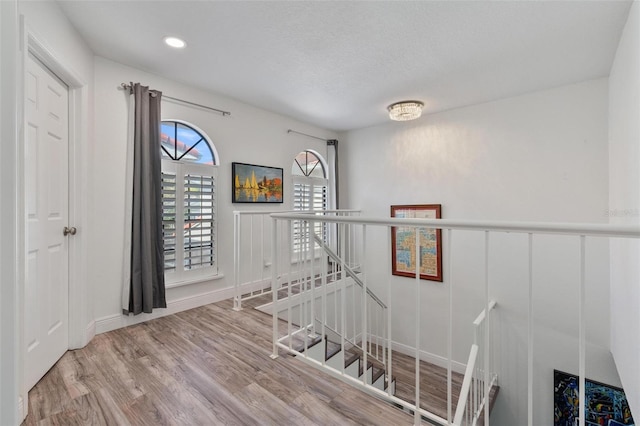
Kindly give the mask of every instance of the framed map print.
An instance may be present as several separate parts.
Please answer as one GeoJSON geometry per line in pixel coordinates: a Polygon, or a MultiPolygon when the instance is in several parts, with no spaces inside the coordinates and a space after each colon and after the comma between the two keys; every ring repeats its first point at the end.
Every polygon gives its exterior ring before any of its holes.
{"type": "MultiPolygon", "coordinates": [[[[391,227],[392,253],[392,274],[416,278],[416,228],[406,227],[391,227]]],[[[420,243],[420,278],[422,279],[442,282],[442,245],[441,230],[432,228],[422,228],[419,233],[420,243]]],[[[426,205],[399,205],[391,206],[391,217],[400,218],[412,218],[437,219],[441,218],[441,204],[428,204],[426,205]]]]}

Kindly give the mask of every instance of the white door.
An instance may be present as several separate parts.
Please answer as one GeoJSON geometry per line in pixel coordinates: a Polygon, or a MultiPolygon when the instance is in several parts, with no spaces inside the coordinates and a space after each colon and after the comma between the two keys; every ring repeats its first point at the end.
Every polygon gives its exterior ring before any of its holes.
{"type": "Polygon", "coordinates": [[[26,345],[25,376],[27,389],[31,389],[68,349],[68,236],[63,235],[63,231],[68,225],[68,134],[69,124],[68,120],[69,94],[68,87],[40,62],[30,54],[27,60],[25,84],[26,91],[25,168],[25,190],[27,246],[27,264],[25,294],[25,341],[26,345]]]}

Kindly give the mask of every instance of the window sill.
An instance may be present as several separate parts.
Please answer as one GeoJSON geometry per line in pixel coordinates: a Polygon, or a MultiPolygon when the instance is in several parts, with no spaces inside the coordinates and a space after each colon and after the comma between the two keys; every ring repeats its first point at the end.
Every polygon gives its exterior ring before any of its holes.
{"type": "Polygon", "coordinates": [[[215,275],[209,275],[194,277],[180,281],[172,282],[165,284],[165,289],[170,289],[184,286],[188,285],[201,283],[209,281],[218,280],[224,278],[224,273],[220,273],[215,275]]]}

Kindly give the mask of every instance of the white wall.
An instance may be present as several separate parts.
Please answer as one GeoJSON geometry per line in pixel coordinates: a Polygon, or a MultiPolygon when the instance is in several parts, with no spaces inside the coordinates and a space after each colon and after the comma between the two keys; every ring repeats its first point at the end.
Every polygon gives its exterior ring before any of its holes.
{"type": "Polygon", "coordinates": [[[20,419],[18,412],[19,376],[19,352],[17,347],[19,339],[18,318],[19,309],[16,303],[19,284],[16,279],[17,273],[16,254],[17,236],[15,229],[18,217],[15,204],[17,181],[16,177],[17,157],[17,107],[16,103],[17,81],[16,71],[18,54],[18,36],[17,1],[0,1],[0,145],[3,154],[0,158],[0,221],[3,225],[0,229],[0,424],[18,424],[20,419]]]}
{"type": "MultiPolygon", "coordinates": [[[[609,220],[611,224],[626,225],[640,225],[640,6],[636,1],[632,7],[616,53],[609,80],[609,220]]],[[[620,376],[633,413],[637,422],[640,415],[640,241],[613,240],[611,246],[611,347],[620,376]]]]}
{"type": "MultiPolygon", "coordinates": [[[[444,218],[571,222],[605,222],[608,205],[607,122],[607,79],[600,79],[531,94],[431,115],[409,123],[394,123],[348,132],[343,147],[341,202],[344,208],[362,208],[364,216],[389,216],[389,205],[440,203],[444,218]]],[[[577,333],[578,240],[540,235],[534,242],[535,377],[534,384],[534,424],[551,424],[553,420],[553,368],[578,373],[577,333]]],[[[493,234],[491,238],[490,261],[490,293],[498,302],[499,329],[500,383],[502,387],[492,420],[497,425],[521,424],[526,417],[527,293],[527,236],[512,234],[493,234]]],[[[453,240],[454,360],[466,363],[471,340],[471,323],[484,304],[483,237],[482,233],[456,232],[453,240]]],[[[619,381],[609,351],[608,243],[601,240],[589,240],[587,249],[588,333],[587,375],[593,379],[616,385],[619,381]]],[[[448,258],[444,258],[445,283],[421,282],[421,320],[427,327],[422,331],[421,348],[431,354],[446,356],[446,327],[448,311],[448,258]]],[[[414,344],[415,280],[391,276],[394,340],[407,345],[414,344]]],[[[388,231],[369,231],[368,252],[376,260],[369,263],[371,277],[387,276],[390,262],[388,231]]],[[[382,284],[371,279],[371,285],[383,298],[382,284]]]]}
{"type": "MultiPolygon", "coordinates": [[[[326,142],[288,133],[288,129],[333,139],[335,134],[222,96],[209,93],[98,57],[95,60],[96,120],[96,146],[92,182],[93,190],[96,195],[93,214],[95,225],[90,263],[90,280],[95,286],[97,330],[103,331],[148,318],[146,313],[127,321],[121,314],[121,298],[122,256],[124,220],[124,182],[127,117],[127,94],[118,88],[122,82],[139,82],[170,96],[230,111],[232,115],[224,117],[213,112],[168,101],[162,103],[162,117],[168,119],[181,119],[193,123],[207,134],[215,145],[221,160],[218,185],[218,267],[224,278],[167,290],[168,310],[156,310],[161,313],[231,297],[230,289],[233,285],[233,210],[280,210],[291,208],[291,165],[296,154],[305,149],[313,149],[326,156],[326,142]],[[284,204],[231,204],[231,162],[242,162],[284,168],[284,204]]],[[[167,51],[167,60],[171,59],[172,52],[167,51]]]]}

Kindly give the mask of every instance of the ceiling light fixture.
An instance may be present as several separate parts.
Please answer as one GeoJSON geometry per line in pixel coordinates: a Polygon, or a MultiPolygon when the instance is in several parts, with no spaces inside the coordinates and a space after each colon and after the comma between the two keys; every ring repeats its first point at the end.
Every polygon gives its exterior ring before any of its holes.
{"type": "Polygon", "coordinates": [[[184,48],[186,45],[185,41],[182,40],[176,37],[172,37],[170,36],[164,38],[164,42],[169,46],[175,48],[184,48]]]}
{"type": "Polygon", "coordinates": [[[400,101],[402,102],[397,102],[388,106],[389,116],[391,120],[400,121],[405,121],[417,119],[421,116],[424,103],[419,101],[400,101]]]}

